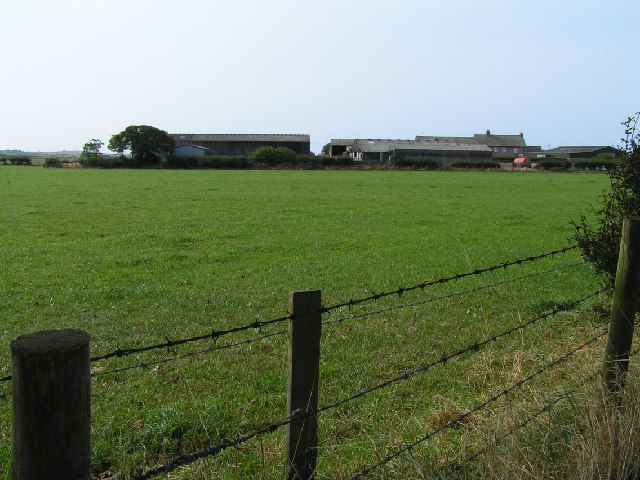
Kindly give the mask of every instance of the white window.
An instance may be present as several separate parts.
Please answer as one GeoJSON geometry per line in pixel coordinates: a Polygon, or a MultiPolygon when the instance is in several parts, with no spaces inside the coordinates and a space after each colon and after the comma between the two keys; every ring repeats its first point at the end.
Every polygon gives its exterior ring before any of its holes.
{"type": "Polygon", "coordinates": [[[502,147],[502,152],[505,153],[506,153],[506,147],[502,147]]]}
{"type": "Polygon", "coordinates": [[[498,147],[494,147],[494,151],[496,154],[499,150],[498,147]]]}
{"type": "Polygon", "coordinates": [[[518,148],[514,148],[514,153],[519,153],[518,148]]]}

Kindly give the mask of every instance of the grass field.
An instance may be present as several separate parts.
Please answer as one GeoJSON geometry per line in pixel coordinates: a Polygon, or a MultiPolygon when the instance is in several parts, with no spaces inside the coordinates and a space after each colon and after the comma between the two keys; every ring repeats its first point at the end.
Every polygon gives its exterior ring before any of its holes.
{"type": "MultiPolygon", "coordinates": [[[[321,289],[325,306],[572,245],[569,220],[589,211],[609,182],[606,176],[594,174],[549,174],[514,172],[202,171],[46,169],[33,167],[0,167],[0,322],[0,377],[10,373],[10,342],[21,334],[52,328],[81,328],[90,332],[92,355],[209,332],[285,315],[289,290],[321,289]]],[[[126,479],[168,459],[281,420],[286,406],[286,341],[282,335],[246,346],[141,369],[97,377],[92,386],[94,474],[126,479]]],[[[583,340],[599,321],[597,313],[587,309],[559,315],[478,353],[327,412],[321,417],[318,478],[349,478],[397,447],[422,436],[431,428],[472,405],[583,340]]],[[[551,307],[596,291],[599,281],[588,266],[574,266],[561,271],[451,299],[328,326],[323,332],[320,404],[333,402],[512,326],[551,307]]],[[[212,458],[174,472],[165,478],[283,478],[283,429],[212,458]]],[[[439,436],[407,457],[371,473],[368,478],[414,478],[450,464],[475,442],[480,419],[439,436]]],[[[577,262],[576,251],[558,257],[377,302],[336,316],[410,302],[577,262]]],[[[526,409],[564,387],[578,367],[594,369],[603,352],[600,345],[547,378],[533,382],[522,396],[513,395],[499,404],[511,410],[526,409]]],[[[8,477],[11,445],[11,400],[0,402],[0,477],[8,477]]],[[[206,348],[209,342],[100,363],[93,366],[98,372],[206,348]]],[[[244,340],[279,328],[241,334],[228,341],[244,340]]]]}

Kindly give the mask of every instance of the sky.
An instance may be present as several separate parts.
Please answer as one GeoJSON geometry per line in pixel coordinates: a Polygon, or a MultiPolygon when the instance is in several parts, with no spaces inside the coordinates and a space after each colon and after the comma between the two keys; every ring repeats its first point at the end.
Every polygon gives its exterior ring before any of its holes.
{"type": "Polygon", "coordinates": [[[490,129],[493,134],[523,134],[527,143],[545,148],[566,145],[619,145],[624,130],[620,123],[640,109],[640,37],[637,33],[640,4],[637,0],[421,0],[271,0],[0,0],[0,148],[30,151],[81,150],[84,143],[96,137],[106,144],[110,137],[130,125],[150,125],[172,133],[274,133],[311,135],[311,150],[318,153],[331,138],[386,138],[413,139],[417,135],[470,136],[490,129]]]}

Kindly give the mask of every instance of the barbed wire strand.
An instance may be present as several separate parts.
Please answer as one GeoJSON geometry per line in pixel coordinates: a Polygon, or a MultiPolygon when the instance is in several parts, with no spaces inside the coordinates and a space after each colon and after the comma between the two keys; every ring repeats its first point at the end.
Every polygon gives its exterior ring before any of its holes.
{"type": "Polygon", "coordinates": [[[511,261],[481,269],[476,269],[470,272],[462,273],[447,277],[443,277],[436,280],[430,281],[407,287],[402,287],[395,290],[377,294],[373,294],[366,297],[354,300],[354,299],[320,309],[322,313],[327,313],[334,310],[345,307],[351,307],[363,303],[371,301],[376,301],[382,298],[395,295],[401,296],[406,292],[417,290],[424,290],[426,287],[458,280],[463,278],[487,273],[501,269],[505,269],[510,266],[519,265],[570,251],[579,248],[577,246],[567,247],[547,253],[511,261]]]}
{"type": "Polygon", "coordinates": [[[366,468],[356,475],[348,479],[351,480],[356,480],[365,476],[377,468],[390,462],[404,453],[409,451],[418,445],[428,440],[441,432],[458,424],[473,414],[483,409],[492,403],[507,395],[514,390],[520,387],[556,365],[560,363],[579,351],[594,343],[607,334],[606,328],[602,333],[570,351],[553,361],[548,363],[542,368],[530,375],[520,380],[508,388],[495,395],[473,408],[453,419],[447,422],[435,430],[425,435],[414,442],[396,451],[370,467],[366,468]]]}
{"type": "Polygon", "coordinates": [[[374,315],[413,307],[448,299],[467,294],[476,292],[521,280],[535,277],[559,271],[576,266],[582,265],[584,262],[576,262],[578,263],[569,264],[541,272],[515,277],[505,280],[473,288],[460,291],[450,294],[433,297],[426,300],[380,309],[375,311],[362,313],[323,322],[323,325],[342,323],[349,320],[369,317],[374,315]]]}
{"type": "Polygon", "coordinates": [[[252,329],[259,329],[265,326],[282,322],[293,319],[293,315],[286,316],[264,321],[256,321],[248,325],[233,328],[225,330],[216,331],[214,330],[210,333],[179,340],[170,340],[168,337],[166,342],[147,346],[122,349],[118,347],[112,352],[89,359],[92,363],[97,361],[115,357],[122,357],[147,351],[166,348],[169,349],[176,346],[203,340],[208,339],[212,339],[215,341],[222,336],[252,329]]]}
{"type": "MultiPolygon", "coordinates": [[[[458,274],[448,277],[407,287],[402,287],[396,290],[372,295],[356,300],[352,299],[348,301],[330,306],[321,308],[319,313],[327,313],[343,307],[349,307],[370,301],[376,301],[381,298],[394,295],[401,297],[403,293],[419,289],[423,290],[427,287],[493,271],[524,263],[530,262],[563,253],[579,247],[573,246],[543,254],[524,258],[465,273],[458,274]]],[[[218,331],[179,340],[170,340],[168,337],[166,342],[147,346],[122,349],[118,346],[113,352],[90,358],[92,362],[114,357],[121,357],[152,350],[170,348],[175,346],[207,339],[217,340],[222,336],[252,329],[258,329],[264,326],[291,320],[295,317],[289,313],[289,315],[266,321],[256,321],[244,326],[218,331]]]]}
{"type": "Polygon", "coordinates": [[[268,338],[283,335],[288,331],[282,330],[255,338],[235,343],[230,343],[220,346],[216,346],[201,350],[187,353],[169,358],[153,361],[111,370],[103,372],[95,372],[91,374],[91,377],[96,377],[111,374],[123,372],[139,368],[146,369],[153,366],[183,359],[198,355],[207,354],[220,350],[229,349],[238,346],[251,344],[268,338]]]}
{"type": "Polygon", "coordinates": [[[444,480],[448,479],[450,475],[463,469],[467,466],[473,463],[474,460],[481,455],[486,453],[498,445],[508,437],[512,435],[519,429],[524,427],[551,409],[562,400],[573,394],[588,383],[592,381],[600,375],[600,369],[584,379],[572,388],[564,392],[549,403],[534,413],[518,424],[511,427],[508,432],[502,435],[498,438],[494,440],[490,440],[488,445],[471,455],[465,458],[463,462],[455,465],[444,474],[439,476],[437,480],[444,480]]]}
{"type": "MultiPolygon", "coordinates": [[[[520,423],[514,426],[505,434],[477,452],[467,457],[462,464],[458,464],[448,470],[444,477],[440,476],[438,480],[445,480],[451,474],[464,468],[464,466],[470,464],[479,456],[487,452],[511,435],[515,433],[519,429],[524,427],[549,410],[563,399],[573,394],[588,383],[603,375],[600,368],[597,370],[571,389],[565,392],[543,407],[520,423]]],[[[640,352],[640,346],[630,353],[630,359],[640,352]]]]}
{"type": "Polygon", "coordinates": [[[202,451],[180,456],[135,478],[137,480],[142,480],[153,477],[163,472],[170,472],[181,466],[189,464],[199,459],[216,455],[230,447],[235,447],[265,433],[273,432],[282,427],[300,419],[308,417],[335,408],[380,389],[402,380],[407,380],[417,373],[428,370],[453,358],[472,351],[477,351],[483,346],[547,317],[569,309],[578,304],[600,293],[607,289],[601,289],[579,300],[572,302],[571,306],[557,307],[553,311],[530,320],[501,334],[489,338],[484,341],[444,356],[438,360],[400,376],[353,395],[345,399],[321,407],[316,410],[299,415],[294,418],[288,419],[275,423],[249,434],[239,437],[233,441],[225,440],[220,444],[202,451]]]}
{"type": "MultiPolygon", "coordinates": [[[[325,321],[321,325],[329,325],[343,322],[348,320],[366,317],[382,313],[408,308],[467,294],[513,282],[559,271],[576,266],[583,265],[582,261],[557,267],[553,269],[517,277],[494,283],[485,285],[472,289],[465,290],[446,295],[431,298],[427,300],[383,309],[333,320],[325,321]]],[[[95,372],[90,376],[95,377],[138,369],[146,369],[152,366],[176,361],[198,355],[202,355],[212,353],[221,350],[249,344],[263,340],[271,337],[283,335],[287,333],[285,330],[276,332],[240,342],[227,344],[222,346],[217,346],[183,354],[160,360],[140,363],[135,365],[115,369],[104,372],[95,372]]]]}

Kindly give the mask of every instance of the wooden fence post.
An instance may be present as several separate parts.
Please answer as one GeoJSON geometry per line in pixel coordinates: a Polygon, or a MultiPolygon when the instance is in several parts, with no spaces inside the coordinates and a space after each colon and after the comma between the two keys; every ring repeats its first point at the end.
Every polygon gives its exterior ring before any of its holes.
{"type": "Polygon", "coordinates": [[[603,365],[603,377],[606,389],[610,393],[614,393],[624,385],[624,376],[628,369],[629,358],[633,335],[635,314],[638,308],[638,298],[640,294],[640,219],[634,218],[625,218],[624,221],[616,275],[614,296],[612,306],[608,336],[603,365]]]}
{"type": "Polygon", "coordinates": [[[11,480],[89,480],[91,464],[90,439],[90,389],[89,334],[80,330],[59,330],[38,332],[21,336],[11,343],[12,359],[13,419],[11,480]]]}
{"type": "Polygon", "coordinates": [[[321,293],[318,289],[310,291],[295,291],[290,293],[289,310],[294,318],[289,323],[288,374],[287,407],[288,418],[301,417],[286,426],[286,442],[287,480],[309,480],[314,478],[317,454],[317,414],[305,416],[307,412],[317,411],[321,325],[321,293]]]}

